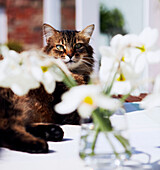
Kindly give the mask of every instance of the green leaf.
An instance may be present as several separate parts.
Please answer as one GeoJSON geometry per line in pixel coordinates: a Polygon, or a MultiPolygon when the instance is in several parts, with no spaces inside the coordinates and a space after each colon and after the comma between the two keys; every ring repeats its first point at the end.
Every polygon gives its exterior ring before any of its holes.
{"type": "Polygon", "coordinates": [[[99,112],[101,112],[101,115],[102,113],[105,118],[107,116],[108,117],[112,116],[114,112],[112,111],[101,108],[97,108],[99,109],[99,112]]]}
{"type": "Polygon", "coordinates": [[[99,111],[101,110],[99,109],[97,109],[93,111],[92,114],[93,119],[96,125],[97,123],[101,131],[105,131],[109,132],[112,131],[113,127],[112,129],[112,125],[110,119],[108,117],[104,117],[104,113],[99,111]]]}

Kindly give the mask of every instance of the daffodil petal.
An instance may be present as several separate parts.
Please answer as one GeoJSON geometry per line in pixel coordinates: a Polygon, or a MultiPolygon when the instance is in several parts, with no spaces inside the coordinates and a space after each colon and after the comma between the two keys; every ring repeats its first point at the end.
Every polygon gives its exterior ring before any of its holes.
{"type": "Polygon", "coordinates": [[[78,106],[79,105],[74,104],[76,103],[72,104],[71,103],[71,102],[62,101],[62,102],[56,105],[55,108],[56,112],[58,112],[60,114],[68,114],[76,110],[78,106]]]}
{"type": "Polygon", "coordinates": [[[87,118],[91,116],[92,112],[94,109],[94,107],[92,107],[89,105],[85,103],[81,104],[78,108],[78,112],[79,114],[82,118],[87,118]]]}
{"type": "Polygon", "coordinates": [[[154,46],[158,39],[158,34],[159,34],[157,29],[152,29],[149,27],[145,28],[140,34],[139,37],[142,43],[143,42],[144,43],[146,48],[150,48],[150,47],[154,46]]]}
{"type": "Polygon", "coordinates": [[[141,101],[140,106],[141,108],[150,109],[155,107],[159,107],[160,105],[160,93],[155,93],[157,94],[151,94],[147,96],[141,101]]]}
{"type": "Polygon", "coordinates": [[[114,99],[103,95],[101,95],[96,98],[96,102],[98,106],[107,110],[115,111],[116,110],[120,107],[121,107],[121,103],[118,99],[114,99]]]}

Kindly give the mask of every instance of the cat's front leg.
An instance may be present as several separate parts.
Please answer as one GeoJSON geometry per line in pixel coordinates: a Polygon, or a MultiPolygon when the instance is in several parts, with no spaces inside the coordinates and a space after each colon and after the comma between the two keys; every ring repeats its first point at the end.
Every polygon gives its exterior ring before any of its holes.
{"type": "Polygon", "coordinates": [[[0,127],[0,147],[5,147],[10,149],[13,150],[21,151],[31,153],[47,153],[48,151],[48,145],[46,141],[42,139],[36,137],[27,132],[23,126],[15,125],[10,126],[12,127],[4,128],[0,127]]]}

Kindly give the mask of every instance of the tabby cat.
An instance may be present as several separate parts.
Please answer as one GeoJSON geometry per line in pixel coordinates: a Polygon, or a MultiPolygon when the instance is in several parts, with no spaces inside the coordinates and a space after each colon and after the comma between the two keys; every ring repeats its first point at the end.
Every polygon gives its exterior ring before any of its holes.
{"type": "MultiPolygon", "coordinates": [[[[61,95],[68,89],[63,83],[57,83],[56,88],[53,94],[49,94],[45,91],[43,86],[37,89],[32,90],[26,95],[20,97],[14,94],[10,89],[4,88],[0,88],[0,146],[15,150],[27,152],[32,153],[43,153],[48,152],[48,146],[46,141],[59,141],[63,139],[63,130],[57,125],[66,124],[79,124],[79,115],[75,112],[71,114],[65,115],[60,115],[54,111],[54,105],[60,102],[61,95]]],[[[89,43],[92,33],[94,29],[94,25],[90,25],[80,32],[76,31],[67,30],[59,31],[47,24],[43,25],[44,34],[46,38],[47,44],[43,49],[44,52],[48,54],[49,57],[61,58],[70,70],[73,77],[77,82],[78,84],[82,84],[87,83],[90,74],[93,70],[94,59],[93,58],[93,50],[89,43]]]]}

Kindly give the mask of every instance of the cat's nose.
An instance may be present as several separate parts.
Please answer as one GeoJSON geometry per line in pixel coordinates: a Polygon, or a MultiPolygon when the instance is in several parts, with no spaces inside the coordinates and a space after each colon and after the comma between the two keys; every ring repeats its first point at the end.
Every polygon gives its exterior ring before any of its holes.
{"type": "Polygon", "coordinates": [[[73,50],[71,49],[70,49],[66,50],[66,52],[67,56],[71,59],[73,56],[73,50]]]}
{"type": "Polygon", "coordinates": [[[70,59],[74,56],[73,55],[72,53],[67,53],[67,55],[70,59]]]}

